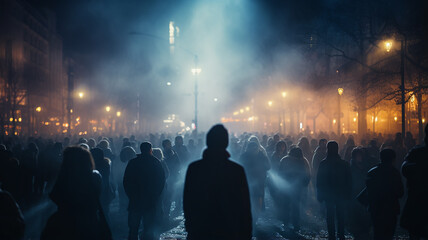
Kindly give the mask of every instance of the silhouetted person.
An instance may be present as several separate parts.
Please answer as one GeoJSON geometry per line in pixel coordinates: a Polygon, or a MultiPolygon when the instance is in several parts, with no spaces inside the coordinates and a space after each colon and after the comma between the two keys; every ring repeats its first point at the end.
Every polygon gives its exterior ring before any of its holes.
{"type": "Polygon", "coordinates": [[[175,208],[174,210],[177,215],[181,210],[181,196],[180,191],[182,184],[180,182],[181,164],[180,160],[178,156],[172,148],[172,143],[168,138],[162,141],[163,152],[164,154],[164,160],[169,170],[170,175],[167,181],[167,186],[166,192],[164,196],[164,207],[166,215],[169,215],[171,207],[172,201],[175,201],[175,208]]]}
{"type": "Polygon", "coordinates": [[[357,197],[363,190],[366,186],[367,173],[369,169],[367,169],[366,165],[363,158],[364,154],[362,147],[354,148],[351,154],[351,162],[350,160],[352,179],[352,197],[351,201],[349,205],[349,230],[353,235],[355,240],[366,240],[370,238],[370,233],[371,223],[370,216],[366,209],[366,206],[362,205],[357,199],[357,197]]]}
{"type": "Polygon", "coordinates": [[[109,213],[110,211],[109,206],[114,197],[114,193],[110,182],[111,168],[111,162],[109,158],[104,157],[104,153],[103,150],[97,147],[90,150],[94,160],[95,168],[101,174],[102,178],[102,183],[100,201],[107,219],[109,218],[109,213]]]}
{"type": "Polygon", "coordinates": [[[24,150],[22,154],[22,158],[20,160],[20,165],[22,173],[23,187],[24,195],[27,201],[28,200],[34,192],[36,179],[38,160],[38,156],[39,150],[36,144],[32,142],[31,141],[28,145],[27,149],[24,150]]]}
{"type": "Polygon", "coordinates": [[[367,188],[369,208],[368,208],[372,219],[374,230],[374,239],[379,240],[388,240],[393,239],[396,227],[397,217],[400,212],[400,208],[399,199],[404,195],[404,188],[399,171],[393,166],[396,156],[395,152],[391,149],[385,149],[380,152],[380,157],[381,163],[377,166],[368,171],[366,184],[367,188]]]}
{"type": "Polygon", "coordinates": [[[266,155],[260,149],[260,145],[256,142],[250,141],[247,146],[246,151],[242,154],[240,158],[240,162],[243,166],[247,175],[250,192],[253,214],[255,221],[264,209],[264,196],[267,173],[271,166],[270,162],[266,155]]]}
{"type": "Polygon", "coordinates": [[[428,158],[427,160],[428,152],[428,125],[425,126],[425,136],[424,138],[425,146],[413,148],[406,156],[401,170],[403,175],[407,180],[407,192],[408,196],[405,204],[403,210],[400,222],[400,225],[408,231],[411,240],[424,238],[428,239],[428,173],[428,158]]]}
{"type": "Polygon", "coordinates": [[[291,217],[291,221],[295,231],[300,231],[300,211],[301,199],[304,192],[310,181],[310,169],[309,164],[305,158],[304,158],[302,150],[298,147],[296,147],[291,149],[288,155],[281,160],[280,168],[279,172],[289,186],[290,187],[286,189],[285,194],[286,201],[284,203],[284,211],[281,213],[284,214],[284,224],[288,224],[289,215],[291,217]]]}
{"type": "Polygon", "coordinates": [[[312,171],[313,175],[314,185],[316,185],[316,177],[317,175],[320,162],[326,158],[327,153],[327,149],[326,144],[327,146],[327,140],[325,139],[320,139],[319,142],[318,147],[315,149],[314,154],[312,160],[312,171]]]}
{"type": "Polygon", "coordinates": [[[7,191],[3,191],[0,187],[0,239],[17,240],[21,239],[24,235],[25,225],[24,219],[20,209],[11,194],[10,195],[7,191]]]}
{"type": "Polygon", "coordinates": [[[335,219],[337,218],[337,232],[340,239],[345,239],[344,234],[344,214],[346,201],[350,200],[352,185],[351,172],[349,163],[341,159],[338,153],[338,144],[334,141],[327,142],[327,157],[320,163],[317,176],[317,197],[319,202],[325,202],[327,213],[327,222],[329,239],[331,240],[336,239],[335,223],[336,223],[335,219]]]}
{"type": "Polygon", "coordinates": [[[126,168],[129,161],[134,158],[137,157],[135,150],[131,147],[130,146],[126,146],[121,150],[120,155],[120,161],[114,161],[116,166],[113,173],[114,175],[114,180],[116,181],[119,198],[120,210],[125,210],[127,207],[129,199],[126,195],[123,185],[123,179],[125,171],[126,168]]]}
{"type": "Polygon", "coordinates": [[[90,153],[86,150],[80,147],[67,147],[63,153],[63,160],[59,174],[55,185],[50,195],[53,202],[58,206],[58,210],[49,219],[42,235],[41,239],[50,239],[54,240],[59,239],[103,239],[111,239],[111,233],[106,221],[99,199],[101,191],[101,175],[94,168],[94,162],[90,153]]]}
{"type": "Polygon", "coordinates": [[[126,168],[123,182],[125,191],[129,199],[128,215],[129,235],[130,240],[138,239],[138,231],[142,218],[143,220],[143,240],[159,239],[159,229],[161,209],[161,194],[164,188],[165,182],[165,175],[160,161],[152,155],[152,144],[148,142],[143,142],[140,146],[141,154],[138,154],[136,158],[130,160],[126,168]]]}
{"type": "Polygon", "coordinates": [[[180,159],[180,160],[183,164],[183,168],[189,164],[189,160],[190,161],[195,159],[190,159],[190,153],[187,148],[184,144],[184,141],[182,136],[176,136],[174,142],[174,144],[173,149],[180,159]]]}
{"type": "Polygon", "coordinates": [[[228,133],[223,125],[216,125],[207,133],[207,149],[204,151],[202,160],[196,161],[190,164],[188,168],[185,183],[183,203],[185,220],[185,226],[188,233],[187,240],[215,240],[219,239],[226,240],[239,240],[244,239],[248,240],[252,238],[252,222],[250,202],[248,186],[244,169],[239,165],[229,160],[230,155],[226,150],[228,143],[228,133]]]}

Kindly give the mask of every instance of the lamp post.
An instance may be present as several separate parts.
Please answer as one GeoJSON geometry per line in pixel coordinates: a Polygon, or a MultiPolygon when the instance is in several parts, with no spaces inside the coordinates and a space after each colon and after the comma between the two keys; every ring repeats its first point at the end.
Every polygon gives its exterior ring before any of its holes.
{"type": "Polygon", "coordinates": [[[195,130],[197,133],[198,127],[198,80],[198,76],[202,70],[201,69],[197,67],[197,56],[195,56],[195,67],[191,69],[191,71],[194,77],[194,87],[195,105],[194,118],[195,130]]]}
{"type": "Polygon", "coordinates": [[[338,93],[338,122],[337,120],[338,126],[338,134],[340,138],[341,130],[341,97],[344,91],[344,89],[343,88],[339,88],[337,89],[338,93]]]}

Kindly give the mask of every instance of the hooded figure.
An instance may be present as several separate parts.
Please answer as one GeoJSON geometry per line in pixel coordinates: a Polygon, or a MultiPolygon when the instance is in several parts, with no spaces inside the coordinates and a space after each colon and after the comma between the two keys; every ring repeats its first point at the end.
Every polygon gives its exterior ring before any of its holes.
{"type": "Polygon", "coordinates": [[[228,133],[223,125],[216,125],[207,133],[207,148],[203,154],[203,159],[190,164],[188,168],[185,182],[183,202],[185,221],[185,226],[188,233],[187,239],[191,240],[198,239],[224,239],[229,240],[252,239],[252,219],[248,186],[244,169],[239,165],[229,160],[230,155],[226,150],[228,143],[228,133]]]}

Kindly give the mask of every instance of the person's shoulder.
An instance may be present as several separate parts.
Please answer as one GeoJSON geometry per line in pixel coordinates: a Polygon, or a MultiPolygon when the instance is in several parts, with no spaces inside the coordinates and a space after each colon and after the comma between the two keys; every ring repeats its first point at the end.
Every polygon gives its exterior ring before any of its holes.
{"type": "Polygon", "coordinates": [[[95,185],[97,185],[101,184],[102,180],[102,177],[98,170],[93,170],[92,174],[92,178],[95,185]]]}
{"type": "Polygon", "coordinates": [[[379,169],[379,165],[373,167],[367,172],[367,176],[369,177],[377,173],[378,169],[379,169]]]}
{"type": "Polygon", "coordinates": [[[425,146],[418,145],[418,146],[413,147],[408,153],[407,157],[415,157],[419,156],[423,154],[424,155],[428,152],[428,148],[425,146]]]}

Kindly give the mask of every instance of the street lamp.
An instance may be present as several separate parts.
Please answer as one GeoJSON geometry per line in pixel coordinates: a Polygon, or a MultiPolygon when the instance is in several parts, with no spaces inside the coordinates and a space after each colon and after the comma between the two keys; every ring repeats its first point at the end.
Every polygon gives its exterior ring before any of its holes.
{"type": "Polygon", "coordinates": [[[111,107],[110,106],[106,106],[105,108],[106,112],[110,112],[111,111],[111,107]]]}
{"type": "Polygon", "coordinates": [[[78,95],[81,100],[84,96],[84,93],[83,92],[79,92],[78,95]]]}
{"type": "Polygon", "coordinates": [[[341,118],[341,97],[344,91],[344,89],[343,88],[339,88],[337,89],[338,93],[338,134],[340,137],[341,131],[341,120],[340,122],[341,118]]]}
{"type": "Polygon", "coordinates": [[[39,106],[38,107],[37,106],[35,110],[37,111],[35,112],[41,112],[42,108],[39,106]]]}
{"type": "Polygon", "coordinates": [[[268,106],[271,107],[272,107],[273,103],[272,101],[268,101],[268,106]]]}
{"type": "Polygon", "coordinates": [[[121,112],[119,110],[117,113],[116,111],[116,116],[119,117],[121,116],[121,112]]]}
{"type": "Polygon", "coordinates": [[[392,48],[393,44],[392,45],[392,41],[388,40],[384,42],[384,45],[387,52],[390,52],[392,48]]]}
{"type": "Polygon", "coordinates": [[[194,77],[194,87],[195,105],[195,109],[194,116],[195,114],[194,120],[195,128],[196,132],[198,128],[198,83],[197,79],[202,70],[201,69],[196,67],[197,63],[197,58],[195,55],[195,68],[192,68],[191,71],[194,77]]]}

